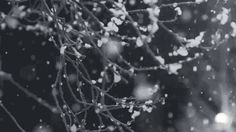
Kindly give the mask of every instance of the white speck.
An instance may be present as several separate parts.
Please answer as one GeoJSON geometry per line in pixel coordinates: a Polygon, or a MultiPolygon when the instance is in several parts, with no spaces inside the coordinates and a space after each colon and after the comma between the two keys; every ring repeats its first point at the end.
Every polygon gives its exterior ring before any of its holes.
{"type": "Polygon", "coordinates": [[[152,104],[154,102],[151,100],[147,100],[149,101],[145,101],[145,104],[152,104]]]}
{"type": "Polygon", "coordinates": [[[209,120],[207,119],[203,119],[203,123],[204,125],[208,125],[209,124],[209,120]]]}
{"type": "Polygon", "coordinates": [[[115,23],[115,24],[120,25],[124,22],[122,20],[115,17],[114,17],[110,19],[115,23]]]}
{"type": "Polygon", "coordinates": [[[147,26],[149,27],[147,28],[149,32],[153,34],[158,31],[159,27],[157,23],[153,23],[147,26]]]}
{"type": "Polygon", "coordinates": [[[143,111],[145,112],[145,111],[149,113],[151,113],[153,109],[153,107],[148,107],[147,105],[143,105],[142,108],[143,111]]]}
{"type": "Polygon", "coordinates": [[[160,13],[160,8],[156,6],[151,7],[153,8],[147,8],[147,10],[149,14],[149,19],[153,22],[157,22],[158,21],[158,17],[160,13]]]}
{"type": "Polygon", "coordinates": [[[181,69],[182,68],[182,64],[176,63],[172,63],[174,64],[170,64],[168,65],[169,71],[171,74],[178,74],[177,70],[181,69]]]}
{"type": "Polygon", "coordinates": [[[195,2],[199,4],[203,2],[207,2],[209,0],[195,0],[195,2]]]}
{"type": "Polygon", "coordinates": [[[34,127],[32,132],[52,132],[52,130],[51,126],[43,124],[44,123],[40,123],[38,124],[34,127]]]}
{"type": "Polygon", "coordinates": [[[100,77],[97,81],[97,82],[102,83],[103,79],[101,78],[100,77]]]}
{"type": "Polygon", "coordinates": [[[77,128],[75,124],[74,124],[70,127],[70,131],[72,132],[76,132],[77,128]]]}
{"type": "Polygon", "coordinates": [[[194,73],[195,72],[197,71],[197,67],[195,65],[193,68],[194,73]]]}
{"type": "Polygon", "coordinates": [[[93,47],[89,44],[85,43],[84,47],[86,48],[90,48],[93,47]]]}
{"type": "Polygon", "coordinates": [[[109,131],[113,132],[115,129],[115,127],[113,126],[109,126],[107,127],[109,131]]]}
{"type": "Polygon", "coordinates": [[[81,58],[82,55],[74,48],[71,49],[73,50],[75,55],[77,58],[81,58]]]}
{"type": "Polygon", "coordinates": [[[139,36],[136,41],[136,45],[139,47],[143,46],[143,42],[141,38],[139,36]]]}
{"type": "Polygon", "coordinates": [[[7,17],[6,20],[5,20],[8,26],[8,27],[13,29],[17,28],[17,27],[19,24],[19,22],[16,18],[12,17],[7,17]]]}
{"type": "Polygon", "coordinates": [[[171,118],[169,119],[173,118],[173,113],[171,112],[168,113],[168,118],[171,118]]]}
{"type": "Polygon", "coordinates": [[[158,88],[155,88],[154,86],[154,88],[147,85],[144,85],[142,84],[138,86],[134,89],[134,93],[133,93],[135,97],[139,100],[145,100],[150,99],[153,95],[153,94],[157,92],[158,88]]]}
{"type": "Polygon", "coordinates": [[[179,55],[183,56],[187,56],[188,54],[188,52],[186,48],[185,47],[181,47],[176,51],[179,55]]]}
{"type": "Polygon", "coordinates": [[[164,58],[160,56],[157,56],[155,57],[162,65],[166,63],[165,62],[164,58]]]}
{"type": "Polygon", "coordinates": [[[141,113],[138,111],[134,111],[131,117],[133,119],[134,119],[140,115],[141,113]]]}
{"type": "Polygon", "coordinates": [[[107,27],[104,28],[108,31],[112,31],[117,32],[119,31],[119,29],[114,22],[108,22],[107,27]]]}
{"type": "Polygon", "coordinates": [[[154,4],[158,2],[158,0],[144,0],[142,1],[146,4],[154,4]]]}
{"type": "Polygon", "coordinates": [[[176,11],[178,15],[182,15],[182,11],[180,7],[176,7],[175,10],[176,11]]]}
{"type": "Polygon", "coordinates": [[[164,94],[164,97],[167,98],[168,96],[168,94],[164,94]]]}
{"type": "Polygon", "coordinates": [[[129,0],[129,4],[133,6],[136,4],[136,0],[129,0]]]}
{"type": "Polygon", "coordinates": [[[197,47],[201,44],[203,36],[204,36],[205,32],[200,32],[200,33],[196,38],[187,40],[187,42],[186,47],[189,48],[197,47]]]}
{"type": "Polygon", "coordinates": [[[235,22],[231,22],[230,25],[231,26],[233,31],[232,30],[231,36],[236,37],[236,23],[235,22]]]}
{"type": "Polygon", "coordinates": [[[64,55],[65,50],[67,47],[66,46],[62,46],[60,49],[60,54],[64,55]]]}
{"type": "Polygon", "coordinates": [[[98,47],[101,47],[103,43],[101,40],[98,40],[97,43],[98,47]]]}
{"type": "Polygon", "coordinates": [[[206,71],[209,71],[213,68],[209,65],[206,66],[206,71]]]}
{"type": "Polygon", "coordinates": [[[224,113],[218,113],[215,117],[215,122],[217,123],[224,124],[228,124],[230,121],[230,119],[228,115],[224,113]]]}
{"type": "Polygon", "coordinates": [[[234,107],[235,107],[235,103],[230,104],[234,107]]]}
{"type": "Polygon", "coordinates": [[[117,83],[121,81],[121,76],[119,75],[114,73],[114,82],[117,83]]]}
{"type": "Polygon", "coordinates": [[[98,83],[94,80],[90,81],[93,83],[91,84],[95,84],[98,83]]]}
{"type": "Polygon", "coordinates": [[[118,54],[122,52],[122,46],[120,41],[112,39],[106,39],[105,37],[103,41],[102,39],[103,44],[102,49],[109,58],[113,59],[117,57],[118,54]],[[103,42],[108,41],[105,43],[103,42]]]}
{"type": "Polygon", "coordinates": [[[217,15],[216,18],[216,19],[220,21],[220,24],[224,25],[225,24],[228,22],[230,9],[227,9],[223,7],[222,10],[222,12],[217,15]]]}
{"type": "Polygon", "coordinates": [[[194,131],[195,129],[192,125],[190,128],[190,131],[194,131]]]}

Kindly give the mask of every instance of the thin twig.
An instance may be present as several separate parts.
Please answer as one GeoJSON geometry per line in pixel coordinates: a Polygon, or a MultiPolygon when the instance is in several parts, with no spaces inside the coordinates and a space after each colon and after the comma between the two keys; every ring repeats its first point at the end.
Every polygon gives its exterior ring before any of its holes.
{"type": "Polygon", "coordinates": [[[7,114],[12,120],[15,124],[20,130],[22,132],[26,132],[21,126],[16,119],[9,111],[3,104],[0,100],[0,106],[7,114]]]}

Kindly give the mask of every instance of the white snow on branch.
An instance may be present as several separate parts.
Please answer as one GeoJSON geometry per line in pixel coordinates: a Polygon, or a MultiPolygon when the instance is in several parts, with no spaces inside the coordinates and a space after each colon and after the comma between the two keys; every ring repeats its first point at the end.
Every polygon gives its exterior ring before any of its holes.
{"type": "Polygon", "coordinates": [[[153,87],[146,84],[141,84],[135,88],[133,92],[134,96],[139,100],[147,100],[151,98],[152,98],[153,95],[158,91],[159,87],[153,87]]]}
{"type": "Polygon", "coordinates": [[[70,127],[70,131],[72,132],[76,132],[77,130],[77,128],[75,124],[74,124],[70,127]]]}
{"type": "Polygon", "coordinates": [[[216,18],[216,19],[220,21],[220,24],[224,25],[225,24],[228,22],[230,9],[227,9],[223,7],[222,10],[222,12],[217,15],[216,18]]]}
{"type": "Polygon", "coordinates": [[[140,115],[141,113],[138,111],[134,111],[131,117],[133,119],[134,119],[140,115]]]}
{"type": "Polygon", "coordinates": [[[60,54],[63,55],[64,55],[65,50],[67,47],[66,46],[62,46],[60,49],[60,54]]]}
{"type": "Polygon", "coordinates": [[[231,25],[232,29],[231,35],[232,37],[236,37],[236,23],[235,22],[231,22],[230,27],[231,25]]]}
{"type": "Polygon", "coordinates": [[[203,39],[205,32],[200,32],[200,34],[194,39],[190,39],[186,40],[187,42],[186,47],[189,48],[198,47],[201,43],[203,39]]]}
{"type": "Polygon", "coordinates": [[[150,5],[157,3],[159,1],[157,0],[144,0],[142,1],[146,4],[152,4],[150,5]]]}
{"type": "Polygon", "coordinates": [[[201,3],[209,1],[207,0],[195,0],[196,3],[200,4],[201,3]]]}
{"type": "Polygon", "coordinates": [[[188,52],[186,48],[185,47],[181,47],[176,51],[179,55],[183,56],[187,56],[188,54],[188,52]]]}
{"type": "Polygon", "coordinates": [[[172,74],[178,74],[177,70],[178,70],[182,68],[182,64],[178,63],[172,63],[174,64],[169,64],[167,65],[169,70],[169,73],[172,74]]]}
{"type": "Polygon", "coordinates": [[[76,57],[79,58],[83,57],[82,56],[82,54],[80,54],[75,48],[72,48],[74,52],[76,57]]]}
{"type": "Polygon", "coordinates": [[[121,76],[115,73],[114,74],[114,82],[117,83],[121,81],[121,76]]]}
{"type": "Polygon", "coordinates": [[[165,64],[165,59],[164,58],[160,56],[156,56],[155,58],[163,65],[165,64]]]}
{"type": "Polygon", "coordinates": [[[143,41],[139,36],[136,41],[137,48],[138,47],[144,46],[143,45],[143,41]]]}
{"type": "Polygon", "coordinates": [[[176,11],[178,15],[182,15],[182,11],[180,7],[176,7],[175,10],[176,11]]]}
{"type": "Polygon", "coordinates": [[[119,31],[119,29],[115,23],[110,21],[109,23],[108,21],[107,27],[103,27],[108,31],[112,31],[117,32],[119,31]]]}

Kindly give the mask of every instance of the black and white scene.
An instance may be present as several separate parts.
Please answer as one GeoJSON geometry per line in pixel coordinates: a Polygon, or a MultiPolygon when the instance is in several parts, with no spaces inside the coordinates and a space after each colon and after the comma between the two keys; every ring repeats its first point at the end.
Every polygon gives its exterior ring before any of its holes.
{"type": "Polygon", "coordinates": [[[236,0],[0,0],[0,132],[236,132],[236,0]]]}

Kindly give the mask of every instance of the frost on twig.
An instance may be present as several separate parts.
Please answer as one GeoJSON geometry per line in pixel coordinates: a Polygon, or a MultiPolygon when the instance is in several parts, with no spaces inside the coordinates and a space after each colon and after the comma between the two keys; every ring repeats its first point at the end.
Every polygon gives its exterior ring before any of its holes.
{"type": "Polygon", "coordinates": [[[3,80],[7,80],[11,79],[11,74],[7,73],[3,71],[0,71],[0,78],[5,79],[3,80]]]}

